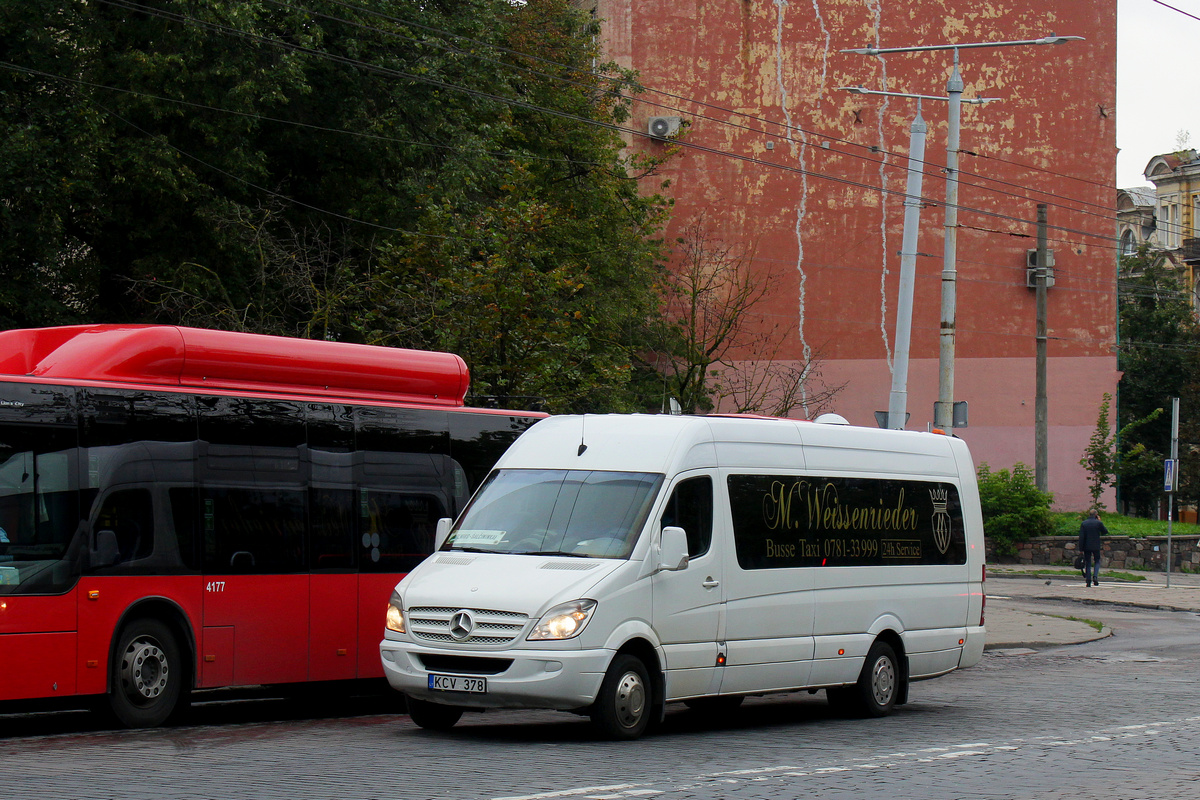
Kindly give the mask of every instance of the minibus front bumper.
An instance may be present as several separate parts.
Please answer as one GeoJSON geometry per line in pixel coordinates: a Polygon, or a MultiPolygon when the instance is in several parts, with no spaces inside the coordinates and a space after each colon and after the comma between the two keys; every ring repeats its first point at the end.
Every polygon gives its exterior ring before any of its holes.
{"type": "MultiPolygon", "coordinates": [[[[572,650],[513,649],[498,651],[463,651],[421,646],[410,642],[384,639],[380,645],[382,663],[386,677],[393,688],[409,696],[430,702],[474,708],[515,708],[573,710],[585,708],[594,702],[614,652],[608,649],[572,650]],[[431,688],[431,675],[482,678],[487,682],[485,691],[447,691],[431,688]],[[446,658],[458,668],[429,667],[445,663],[446,658]],[[477,659],[480,669],[466,669],[477,659]],[[498,670],[497,662],[509,662],[498,670]]],[[[472,680],[472,689],[480,688],[472,680]]]]}

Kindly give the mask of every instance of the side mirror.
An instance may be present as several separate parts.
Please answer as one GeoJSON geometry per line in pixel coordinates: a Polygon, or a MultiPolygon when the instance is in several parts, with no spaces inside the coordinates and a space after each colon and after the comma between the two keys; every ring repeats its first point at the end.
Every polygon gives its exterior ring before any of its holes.
{"type": "Polygon", "coordinates": [[[434,552],[439,551],[448,539],[453,520],[450,518],[440,518],[437,522],[436,526],[434,548],[434,552]]]}
{"type": "Polygon", "coordinates": [[[659,552],[659,568],[666,571],[678,571],[686,568],[689,561],[687,537],[683,528],[672,526],[662,528],[659,552]]]}

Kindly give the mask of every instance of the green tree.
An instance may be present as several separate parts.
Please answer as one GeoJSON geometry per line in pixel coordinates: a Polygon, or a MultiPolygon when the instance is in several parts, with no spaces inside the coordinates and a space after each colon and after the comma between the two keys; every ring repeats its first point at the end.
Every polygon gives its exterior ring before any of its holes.
{"type": "Polygon", "coordinates": [[[1134,425],[1118,444],[1124,454],[1142,445],[1132,463],[1119,469],[1118,501],[1127,512],[1147,514],[1162,496],[1161,462],[1170,445],[1170,418],[1161,413],[1142,425],[1135,425],[1160,409],[1170,408],[1171,397],[1182,397],[1181,405],[1200,412],[1200,406],[1188,390],[1198,372],[1200,349],[1200,330],[1186,290],[1174,265],[1164,257],[1144,248],[1135,255],[1123,258],[1119,286],[1120,342],[1118,365],[1120,370],[1118,426],[1122,431],[1134,425]]]}
{"type": "Polygon", "coordinates": [[[1106,507],[1099,499],[1106,488],[1113,485],[1119,474],[1127,476],[1132,481],[1140,479],[1147,458],[1152,456],[1142,442],[1130,442],[1130,435],[1133,430],[1158,418],[1163,412],[1162,408],[1156,409],[1143,418],[1132,421],[1115,433],[1112,429],[1109,418],[1111,393],[1103,393],[1096,427],[1079,462],[1089,474],[1089,490],[1092,500],[1089,510],[1103,511],[1106,507]],[[1119,452],[1119,445],[1123,442],[1127,443],[1124,453],[1119,452]]]}
{"type": "Polygon", "coordinates": [[[1022,463],[1015,464],[1011,470],[1002,469],[993,472],[987,463],[980,463],[977,472],[978,483],[985,534],[997,555],[1015,555],[1017,543],[1026,541],[1031,537],[1051,534],[1053,527],[1050,511],[1053,495],[1038,489],[1032,469],[1022,463]]]}
{"type": "Polygon", "coordinates": [[[16,327],[76,321],[121,322],[156,321],[455,350],[467,358],[479,393],[545,396],[554,410],[641,407],[635,356],[647,316],[657,312],[662,271],[660,232],[669,204],[638,189],[658,163],[627,156],[616,127],[626,121],[635,75],[598,61],[595,23],[565,0],[357,0],[315,0],[299,5],[267,0],[166,0],[141,4],[33,0],[0,5],[0,193],[0,267],[10,279],[0,288],[0,323],[16,327]]]}
{"type": "Polygon", "coordinates": [[[511,8],[505,62],[525,67],[525,52],[536,51],[556,66],[538,63],[538,71],[552,69],[552,79],[528,82],[519,87],[521,101],[563,112],[549,115],[520,106],[510,109],[511,118],[491,131],[487,150],[500,154],[466,193],[450,191],[417,199],[422,212],[413,234],[401,237],[381,256],[376,311],[366,319],[368,339],[390,343],[412,343],[461,353],[472,369],[473,391],[481,394],[544,398],[553,411],[630,410],[645,406],[636,378],[635,355],[643,345],[638,335],[658,309],[663,267],[660,233],[669,206],[661,196],[639,192],[638,181],[652,174],[659,161],[623,156],[624,143],[611,127],[628,118],[628,98],[613,87],[632,84],[632,74],[597,60],[593,22],[562,0],[544,0],[511,8]]]}

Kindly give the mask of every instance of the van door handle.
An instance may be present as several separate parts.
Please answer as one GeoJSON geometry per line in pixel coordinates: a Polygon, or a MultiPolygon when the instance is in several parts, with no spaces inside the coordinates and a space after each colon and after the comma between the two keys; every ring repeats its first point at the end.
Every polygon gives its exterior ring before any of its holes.
{"type": "Polygon", "coordinates": [[[703,588],[709,589],[716,588],[721,583],[717,580],[714,580],[710,575],[702,584],[703,588]]]}

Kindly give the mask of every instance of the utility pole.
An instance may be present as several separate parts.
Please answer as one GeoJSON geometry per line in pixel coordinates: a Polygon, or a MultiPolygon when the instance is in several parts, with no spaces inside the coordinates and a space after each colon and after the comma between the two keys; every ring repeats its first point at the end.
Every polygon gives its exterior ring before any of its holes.
{"type": "Polygon", "coordinates": [[[944,257],[942,283],[941,325],[939,339],[939,382],[938,399],[935,403],[935,426],[947,431],[953,428],[953,399],[956,317],[956,245],[958,201],[958,167],[961,100],[964,84],[959,69],[959,50],[1034,45],[1056,45],[1082,40],[1081,36],[1059,36],[1052,34],[1037,39],[991,42],[981,42],[887,48],[869,47],[842,50],[841,52],[872,56],[953,50],[954,67],[947,85],[949,105],[948,120],[944,257]]]}
{"type": "Polygon", "coordinates": [[[953,428],[955,342],[956,332],[956,263],[958,218],[959,162],[961,103],[964,84],[959,71],[959,52],[957,48],[953,52],[953,70],[947,84],[949,102],[948,117],[949,121],[946,150],[946,193],[944,231],[943,266],[941,281],[941,310],[939,336],[939,386],[938,397],[935,403],[934,426],[948,432],[953,428]]]}
{"type": "Polygon", "coordinates": [[[921,115],[921,102],[918,98],[916,114],[910,129],[910,144],[908,160],[903,233],[900,264],[899,293],[896,312],[895,353],[893,361],[893,374],[888,411],[888,429],[904,430],[907,417],[906,404],[913,301],[920,213],[922,202],[921,195],[927,126],[921,115]]]}
{"type": "Polygon", "coordinates": [[[1047,204],[1037,204],[1037,267],[1035,272],[1036,302],[1036,379],[1035,402],[1035,482],[1039,491],[1048,491],[1048,410],[1047,387],[1047,289],[1048,267],[1047,232],[1047,204]]]}
{"type": "Polygon", "coordinates": [[[1168,492],[1168,527],[1166,561],[1166,586],[1170,589],[1170,583],[1172,563],[1172,532],[1174,508],[1174,495],[1178,480],[1178,446],[1179,408],[1180,398],[1172,398],[1172,419],[1170,448],[1171,454],[1171,479],[1165,487],[1168,492]]]}

